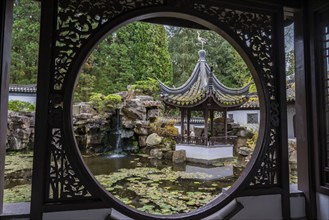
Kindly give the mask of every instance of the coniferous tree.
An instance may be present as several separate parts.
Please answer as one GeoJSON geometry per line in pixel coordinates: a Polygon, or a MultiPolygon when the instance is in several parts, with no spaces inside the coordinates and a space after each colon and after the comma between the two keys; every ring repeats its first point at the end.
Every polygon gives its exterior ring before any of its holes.
{"type": "Polygon", "coordinates": [[[37,70],[38,64],[39,36],[40,8],[40,3],[36,1],[26,0],[15,0],[14,3],[13,17],[14,21],[13,23],[12,44],[11,76],[9,77],[11,78],[10,82],[17,84],[27,84],[36,83],[37,70]]]}
{"type": "Polygon", "coordinates": [[[117,32],[110,35],[102,42],[97,46],[88,62],[92,64],[92,68],[84,69],[80,79],[82,84],[84,84],[83,80],[88,78],[84,75],[95,76],[95,84],[93,92],[108,94],[126,90],[128,85],[134,84],[136,81],[145,80],[149,78],[158,78],[165,82],[172,82],[172,69],[171,58],[168,49],[168,45],[166,32],[163,26],[150,24],[141,22],[136,22],[120,28],[117,32]]]}
{"type": "Polygon", "coordinates": [[[198,31],[201,36],[207,40],[207,43],[203,46],[207,53],[206,58],[207,62],[213,70],[214,73],[221,82],[229,87],[240,87],[251,81],[251,76],[245,63],[238,53],[225,39],[215,32],[209,31],[190,29],[175,27],[168,27],[169,49],[173,62],[173,73],[175,86],[179,86],[186,81],[192,72],[195,65],[198,59],[198,52],[201,48],[201,44],[197,41],[198,31]]]}
{"type": "MultiPolygon", "coordinates": [[[[86,101],[92,92],[108,94],[126,90],[128,85],[135,84],[137,80],[139,85],[147,85],[149,79],[157,78],[171,86],[179,86],[186,81],[192,72],[195,64],[198,59],[198,50],[202,49],[197,39],[198,30],[202,37],[207,39],[207,43],[204,47],[207,53],[206,59],[215,74],[227,87],[241,87],[251,80],[251,76],[243,60],[233,47],[224,39],[215,32],[176,27],[157,25],[141,22],[135,22],[121,28],[109,36],[97,46],[82,68],[75,94],[76,100],[86,101]]],[[[11,74],[11,83],[24,84],[36,83],[39,42],[39,32],[40,6],[38,2],[27,0],[15,0],[14,7],[13,44],[11,74]]],[[[293,56],[288,56],[289,61],[293,61],[293,56]]]]}

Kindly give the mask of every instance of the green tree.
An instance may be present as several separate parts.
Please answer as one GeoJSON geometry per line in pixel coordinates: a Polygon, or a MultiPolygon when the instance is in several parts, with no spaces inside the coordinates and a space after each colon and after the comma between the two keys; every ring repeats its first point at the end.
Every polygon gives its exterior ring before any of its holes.
{"type": "Polygon", "coordinates": [[[180,86],[188,79],[192,72],[195,64],[198,59],[198,55],[197,53],[200,47],[197,44],[196,32],[195,30],[177,27],[167,27],[168,36],[168,40],[169,46],[168,44],[169,51],[171,55],[173,67],[173,82],[174,86],[180,86]]]}
{"type": "MultiPolygon", "coordinates": [[[[84,84],[89,84],[87,81],[88,77],[95,76],[95,81],[92,92],[106,94],[110,94],[126,90],[128,85],[135,84],[136,81],[148,81],[149,77],[155,79],[156,77],[165,82],[172,82],[172,69],[171,58],[168,49],[168,45],[166,32],[163,26],[140,22],[135,22],[123,27],[116,32],[110,35],[102,42],[98,45],[87,62],[91,64],[91,68],[84,68],[81,75],[77,89],[79,89],[78,96],[81,92],[84,84]]],[[[83,94],[82,99],[87,98],[83,94]]]]}
{"type": "Polygon", "coordinates": [[[173,69],[174,85],[179,86],[186,81],[192,72],[195,65],[198,59],[198,55],[197,53],[201,48],[201,44],[197,41],[198,31],[201,36],[207,40],[207,43],[203,46],[207,53],[206,58],[208,63],[213,70],[214,73],[221,82],[227,86],[232,87],[241,87],[251,80],[251,75],[244,61],[235,49],[222,37],[215,32],[209,31],[191,29],[176,27],[168,27],[167,29],[169,41],[169,49],[173,62],[173,69]]]}
{"type": "Polygon", "coordinates": [[[82,71],[79,78],[79,82],[76,87],[75,89],[74,96],[74,100],[75,102],[88,101],[90,97],[90,95],[94,90],[94,89],[96,82],[96,76],[92,74],[87,74],[87,72],[90,72],[92,68],[92,64],[93,56],[91,56],[88,60],[83,66],[82,71]]]}
{"type": "Polygon", "coordinates": [[[13,17],[14,21],[13,23],[12,44],[12,50],[11,73],[11,78],[10,82],[18,84],[27,84],[36,83],[38,60],[39,36],[40,8],[40,3],[36,1],[26,0],[15,0],[14,3],[13,17]]]}

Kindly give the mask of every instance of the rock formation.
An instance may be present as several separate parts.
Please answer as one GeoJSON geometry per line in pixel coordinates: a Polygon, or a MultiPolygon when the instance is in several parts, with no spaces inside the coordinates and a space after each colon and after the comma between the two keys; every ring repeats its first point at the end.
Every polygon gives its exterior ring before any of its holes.
{"type": "Polygon", "coordinates": [[[34,134],[34,113],[26,112],[9,112],[8,117],[7,141],[6,145],[6,149],[9,150],[24,150],[31,149],[33,146],[34,134]]]}

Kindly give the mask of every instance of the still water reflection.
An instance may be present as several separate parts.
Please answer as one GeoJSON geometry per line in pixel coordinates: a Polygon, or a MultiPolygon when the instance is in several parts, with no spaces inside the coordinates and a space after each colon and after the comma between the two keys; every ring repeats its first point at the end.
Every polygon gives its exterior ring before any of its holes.
{"type": "Polygon", "coordinates": [[[209,165],[190,163],[175,164],[168,160],[162,160],[152,159],[145,156],[132,155],[120,156],[115,156],[111,155],[109,156],[85,157],[85,162],[98,181],[109,191],[123,202],[128,205],[143,211],[156,214],[171,214],[188,212],[206,204],[220,194],[223,188],[231,186],[241,173],[241,169],[233,166],[232,163],[220,163],[213,165],[209,165]]]}

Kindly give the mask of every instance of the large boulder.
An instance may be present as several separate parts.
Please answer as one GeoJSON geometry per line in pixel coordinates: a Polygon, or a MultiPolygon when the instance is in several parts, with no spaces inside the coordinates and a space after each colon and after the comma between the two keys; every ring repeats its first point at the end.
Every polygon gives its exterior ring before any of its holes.
{"type": "Polygon", "coordinates": [[[134,131],[132,130],[123,129],[119,131],[121,132],[121,138],[132,138],[134,135],[134,131]]]}
{"type": "Polygon", "coordinates": [[[246,138],[250,138],[254,135],[253,132],[252,132],[249,130],[245,128],[241,128],[237,133],[236,135],[239,137],[246,138]]]}
{"type": "Polygon", "coordinates": [[[164,154],[163,155],[164,159],[171,160],[172,160],[173,156],[173,152],[175,151],[166,151],[162,153],[164,154]]]}
{"type": "MultiPolygon", "coordinates": [[[[108,128],[108,121],[105,116],[101,116],[97,114],[91,110],[87,110],[87,107],[83,107],[81,111],[86,111],[73,116],[73,127],[75,136],[79,149],[84,151],[86,150],[95,151],[94,147],[102,148],[103,144],[104,131],[108,128]]],[[[82,104],[78,104],[75,106],[85,106],[82,104]]]]}
{"type": "Polygon", "coordinates": [[[149,109],[147,112],[147,115],[148,119],[152,121],[154,120],[161,115],[161,112],[159,108],[151,108],[153,109],[149,109]]]}
{"type": "Polygon", "coordinates": [[[242,147],[238,149],[238,153],[242,156],[245,157],[250,156],[253,151],[251,148],[246,147],[242,147]]]}
{"type": "Polygon", "coordinates": [[[34,115],[33,113],[25,112],[9,112],[8,119],[8,124],[7,131],[8,129],[6,149],[11,150],[21,150],[30,148],[33,146],[34,134],[34,115]]]}
{"type": "Polygon", "coordinates": [[[146,142],[147,136],[139,136],[138,139],[139,137],[138,141],[138,145],[141,147],[143,147],[147,146],[146,142]]]}
{"type": "Polygon", "coordinates": [[[102,144],[102,140],[101,125],[99,124],[88,124],[87,129],[87,148],[94,147],[98,146],[102,144]]]}
{"type": "Polygon", "coordinates": [[[74,128],[73,126],[75,136],[79,149],[84,150],[87,145],[87,135],[86,126],[86,121],[79,121],[78,123],[74,124],[74,128]]]}
{"type": "Polygon", "coordinates": [[[140,120],[146,120],[146,109],[143,105],[140,99],[136,98],[134,99],[126,100],[125,104],[122,109],[123,118],[126,118],[133,121],[140,120]]]}
{"type": "Polygon", "coordinates": [[[147,137],[146,142],[147,146],[151,146],[151,147],[159,145],[162,141],[162,137],[161,137],[157,134],[155,133],[153,133],[147,137]]]}
{"type": "Polygon", "coordinates": [[[161,149],[154,148],[156,149],[151,149],[150,152],[150,156],[154,158],[161,159],[162,159],[163,155],[163,153],[161,149]]]}
{"type": "Polygon", "coordinates": [[[146,128],[140,127],[136,127],[134,130],[135,133],[139,135],[148,135],[148,129],[146,128]]]}
{"type": "MultiPolygon", "coordinates": [[[[125,97],[125,99],[124,104],[122,108],[122,124],[124,128],[134,129],[136,124],[138,124],[141,120],[142,122],[146,122],[149,120],[153,120],[160,115],[161,102],[157,101],[154,101],[154,98],[150,96],[146,96],[142,95],[136,96],[133,95],[129,96],[129,95],[125,97]]],[[[146,130],[137,130],[137,132],[141,132],[144,136],[145,134],[146,130]]]]}
{"type": "Polygon", "coordinates": [[[247,143],[248,139],[244,138],[238,137],[236,141],[235,147],[238,149],[242,147],[248,146],[247,145],[247,143]]]}
{"type": "Polygon", "coordinates": [[[122,126],[127,129],[134,129],[135,125],[135,122],[126,117],[122,117],[121,122],[122,122],[122,126]]]}
{"type": "Polygon", "coordinates": [[[165,149],[169,150],[173,150],[174,149],[176,145],[176,141],[169,137],[165,137],[164,139],[163,137],[162,143],[165,149]]]}
{"type": "Polygon", "coordinates": [[[73,115],[79,115],[84,113],[93,114],[91,115],[97,114],[96,110],[88,103],[82,102],[80,103],[74,104],[72,107],[73,115]]]}
{"type": "Polygon", "coordinates": [[[186,161],[186,151],[184,150],[178,150],[173,152],[172,161],[175,163],[182,163],[186,161]]]}
{"type": "MultiPolygon", "coordinates": [[[[135,99],[143,103],[146,102],[150,102],[154,101],[154,98],[152,96],[144,95],[139,95],[135,97],[135,99]]],[[[142,105],[145,106],[145,104],[142,105]]]]}
{"type": "Polygon", "coordinates": [[[150,124],[148,121],[136,121],[135,124],[134,132],[139,135],[146,136],[149,134],[149,130],[150,124]]]}

